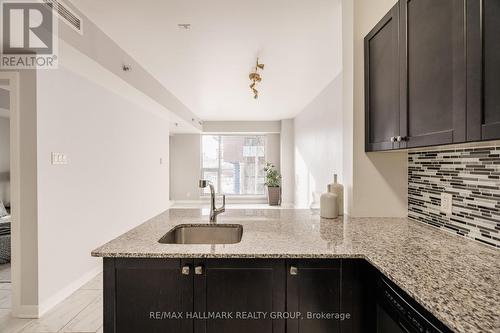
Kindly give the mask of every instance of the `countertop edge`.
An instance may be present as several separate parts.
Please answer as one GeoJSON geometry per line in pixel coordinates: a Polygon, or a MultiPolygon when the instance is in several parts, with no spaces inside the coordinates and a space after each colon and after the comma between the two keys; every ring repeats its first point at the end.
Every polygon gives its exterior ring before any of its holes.
{"type": "MultiPolygon", "coordinates": [[[[206,250],[196,248],[186,252],[176,247],[173,252],[162,252],[161,249],[156,248],[149,252],[140,248],[132,249],[107,247],[108,244],[117,240],[117,238],[91,251],[93,257],[116,259],[198,259],[275,259],[279,260],[294,259],[361,259],[366,261],[411,297],[425,309],[431,313],[453,332],[461,333],[470,332],[481,332],[500,333],[500,323],[491,318],[492,312],[486,314],[488,321],[478,326],[479,322],[458,320],[456,312],[446,313],[446,306],[442,307],[443,303],[426,297],[426,290],[419,290],[418,286],[413,285],[415,281],[407,281],[405,273],[394,272],[379,254],[372,254],[362,249],[345,248],[337,249],[338,253],[323,253],[315,249],[308,253],[298,253],[302,250],[294,247],[290,252],[256,253],[249,249],[234,253],[224,253],[218,252],[210,253],[210,249],[206,250]]],[[[463,246],[473,243],[480,248],[475,251],[484,251],[496,250],[496,248],[455,234],[411,218],[383,218],[390,220],[406,220],[411,225],[422,227],[432,232],[444,233],[448,237],[452,236],[452,242],[456,240],[463,246]]],[[[420,242],[419,237],[411,236],[410,240],[414,242],[415,238],[420,242]]],[[[389,246],[390,250],[398,250],[397,247],[389,246]]],[[[418,242],[417,250],[422,248],[418,242]]],[[[308,219],[308,214],[303,216],[308,219]]],[[[363,217],[358,219],[363,222],[363,217]]],[[[153,221],[149,223],[159,223],[153,221]]]]}
{"type": "Polygon", "coordinates": [[[136,253],[108,253],[94,252],[94,251],[90,253],[92,257],[107,258],[130,258],[143,259],[154,258],[159,259],[163,258],[168,259],[187,259],[200,258],[223,259],[286,259],[290,258],[297,259],[303,258],[304,259],[367,259],[365,254],[287,254],[234,254],[222,253],[218,254],[202,253],[150,253],[146,254],[136,253]]]}

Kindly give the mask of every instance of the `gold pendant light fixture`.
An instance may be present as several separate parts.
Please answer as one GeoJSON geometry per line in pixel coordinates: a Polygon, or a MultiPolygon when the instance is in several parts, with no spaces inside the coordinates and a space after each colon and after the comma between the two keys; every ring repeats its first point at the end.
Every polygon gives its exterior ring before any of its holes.
{"type": "Polygon", "coordinates": [[[262,70],[264,69],[264,64],[260,64],[258,57],[256,63],[256,64],[254,72],[249,73],[249,77],[252,82],[250,85],[250,89],[251,88],[254,95],[254,99],[258,99],[258,90],[256,89],[256,85],[257,83],[262,81],[262,76],[258,73],[259,69],[262,70]]]}

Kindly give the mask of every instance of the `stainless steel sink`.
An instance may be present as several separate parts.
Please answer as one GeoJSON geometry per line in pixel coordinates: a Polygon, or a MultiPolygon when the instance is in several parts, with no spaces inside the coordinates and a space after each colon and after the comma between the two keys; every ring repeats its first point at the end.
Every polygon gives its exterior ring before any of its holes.
{"type": "Polygon", "coordinates": [[[169,244],[232,244],[239,243],[241,240],[243,232],[243,226],[238,224],[185,224],[181,225],[177,225],[163,236],[159,241],[160,243],[169,244]]]}

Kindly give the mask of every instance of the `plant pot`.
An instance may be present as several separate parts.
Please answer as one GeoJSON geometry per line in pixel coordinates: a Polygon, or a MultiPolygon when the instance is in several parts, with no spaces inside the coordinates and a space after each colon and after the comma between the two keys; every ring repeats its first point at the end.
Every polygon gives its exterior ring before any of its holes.
{"type": "Polygon", "coordinates": [[[279,186],[275,187],[267,187],[268,199],[268,204],[271,206],[276,206],[280,205],[281,201],[281,190],[279,186]]]}

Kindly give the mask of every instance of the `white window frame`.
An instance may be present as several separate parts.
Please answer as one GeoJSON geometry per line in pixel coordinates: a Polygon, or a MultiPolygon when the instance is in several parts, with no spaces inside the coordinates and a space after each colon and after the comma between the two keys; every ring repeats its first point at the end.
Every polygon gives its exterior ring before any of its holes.
{"type": "MultiPolygon", "coordinates": [[[[223,133],[203,133],[200,137],[200,179],[203,179],[205,171],[210,171],[217,172],[217,184],[214,184],[217,190],[216,193],[218,195],[225,194],[220,191],[221,187],[221,164],[222,158],[221,154],[222,150],[221,148],[222,140],[219,140],[219,145],[218,150],[219,154],[218,159],[218,168],[203,168],[203,136],[217,136],[221,138],[224,137],[250,137],[254,136],[255,137],[259,136],[264,137],[264,160],[267,161],[267,139],[268,139],[266,134],[258,133],[244,133],[240,134],[236,133],[235,134],[223,133]]],[[[266,198],[265,190],[263,194],[227,194],[226,197],[245,198],[266,198]]],[[[211,195],[204,192],[204,189],[200,189],[200,197],[207,197],[211,195]]]]}

